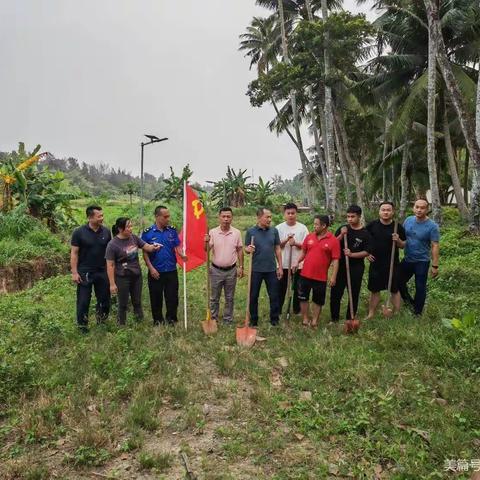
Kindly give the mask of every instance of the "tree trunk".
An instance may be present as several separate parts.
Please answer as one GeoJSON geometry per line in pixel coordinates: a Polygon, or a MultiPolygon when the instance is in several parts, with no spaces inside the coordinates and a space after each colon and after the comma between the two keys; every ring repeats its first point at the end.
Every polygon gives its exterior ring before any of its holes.
{"type": "Polygon", "coordinates": [[[325,192],[325,207],[327,206],[328,200],[328,178],[325,161],[324,154],[320,140],[319,132],[316,123],[315,113],[314,110],[313,103],[310,99],[310,104],[309,106],[312,124],[313,135],[314,135],[315,146],[322,175],[322,179],[325,192]]]}
{"type": "Polygon", "coordinates": [[[409,184],[407,175],[407,171],[409,158],[409,140],[408,135],[404,141],[404,147],[402,155],[401,172],[400,174],[401,192],[399,216],[402,221],[405,217],[408,202],[409,188],[409,184]]]}
{"type": "Polygon", "coordinates": [[[387,201],[387,192],[386,169],[385,164],[387,155],[388,147],[388,140],[387,142],[388,134],[388,122],[389,124],[388,115],[388,109],[385,117],[384,138],[383,152],[382,161],[382,201],[387,201]]]}
{"type": "Polygon", "coordinates": [[[464,200],[467,205],[469,204],[469,168],[470,168],[469,163],[469,153],[467,148],[465,151],[464,169],[463,186],[463,192],[464,200]]]}
{"type": "MultiPolygon", "coordinates": [[[[325,193],[325,197],[326,201],[325,206],[326,207],[328,203],[328,178],[326,170],[325,157],[325,153],[321,147],[320,139],[316,121],[313,98],[312,86],[307,87],[307,93],[309,100],[309,111],[311,119],[312,127],[312,131],[314,136],[316,152],[317,152],[318,159],[322,173],[322,179],[324,187],[325,193]]],[[[307,10],[308,21],[314,21],[311,5],[310,0],[305,0],[305,6],[307,10]]]]}
{"type": "Polygon", "coordinates": [[[445,147],[447,155],[450,176],[458,209],[463,219],[468,221],[469,213],[467,206],[464,201],[460,179],[459,177],[455,159],[455,155],[452,144],[451,139],[446,99],[444,97],[443,114],[443,130],[445,147]]]}
{"type": "Polygon", "coordinates": [[[309,21],[313,21],[314,20],[310,0],[305,0],[305,5],[307,12],[307,14],[309,21]]]}
{"type": "MultiPolygon", "coordinates": [[[[476,178],[480,178],[480,150],[479,143],[476,137],[474,121],[469,114],[464,100],[447,55],[441,28],[437,7],[433,0],[424,0],[425,5],[429,22],[433,27],[433,33],[435,37],[438,48],[437,53],[437,60],[445,82],[452,99],[460,124],[465,141],[473,163],[473,170],[476,174],[476,178]]],[[[472,189],[472,195],[470,211],[471,215],[471,220],[475,229],[480,232],[480,189],[472,189]]]]}
{"type": "Polygon", "coordinates": [[[396,146],[395,142],[392,137],[391,153],[390,153],[392,165],[391,165],[390,169],[391,177],[390,175],[391,180],[391,184],[390,195],[391,193],[390,200],[395,203],[395,188],[394,167],[394,160],[393,156],[396,148],[396,146]]]}
{"type": "MultiPolygon", "coordinates": [[[[480,167],[474,166],[473,170],[472,183],[472,195],[471,206],[472,218],[474,227],[478,233],[480,230],[480,167]]],[[[480,57],[479,59],[479,71],[477,85],[476,112],[476,138],[477,146],[480,146],[480,57]]]]}
{"type": "MultiPolygon", "coordinates": [[[[326,47],[324,50],[324,62],[325,84],[325,118],[326,128],[324,142],[326,154],[328,177],[328,199],[327,210],[330,216],[334,216],[336,207],[336,175],[335,158],[334,137],[332,111],[332,93],[331,88],[328,84],[330,69],[330,61],[328,47],[329,34],[325,30],[325,41],[326,47]]],[[[326,22],[328,18],[327,0],[322,0],[321,3],[323,21],[326,22]]]]}
{"type": "MultiPolygon", "coordinates": [[[[300,158],[302,170],[302,174],[305,191],[309,204],[312,205],[313,201],[311,187],[309,180],[309,176],[308,159],[305,154],[303,147],[303,143],[300,130],[300,124],[298,116],[298,111],[295,92],[293,90],[290,94],[290,104],[291,102],[293,121],[297,146],[300,158]]],[[[283,60],[285,63],[289,63],[287,40],[285,26],[285,21],[283,0],[278,0],[278,8],[280,20],[281,33],[283,60]]]]}
{"type": "Polygon", "coordinates": [[[343,142],[339,133],[338,125],[334,121],[334,130],[336,146],[336,150],[338,155],[339,164],[341,172],[345,187],[346,198],[347,206],[352,204],[349,181],[349,168],[346,160],[344,147],[343,142]]]}
{"type": "Polygon", "coordinates": [[[349,146],[347,133],[342,113],[334,106],[333,111],[335,120],[343,146],[348,167],[351,172],[352,172],[355,185],[357,204],[364,210],[366,205],[364,194],[364,187],[359,166],[352,158],[349,146]]]}
{"type": "Polygon", "coordinates": [[[433,32],[434,28],[430,15],[428,18],[429,31],[428,52],[428,90],[427,115],[427,161],[429,176],[429,181],[431,194],[432,210],[434,221],[440,224],[442,219],[440,196],[439,192],[435,153],[435,131],[436,109],[436,61],[437,49],[436,38],[433,32]]]}

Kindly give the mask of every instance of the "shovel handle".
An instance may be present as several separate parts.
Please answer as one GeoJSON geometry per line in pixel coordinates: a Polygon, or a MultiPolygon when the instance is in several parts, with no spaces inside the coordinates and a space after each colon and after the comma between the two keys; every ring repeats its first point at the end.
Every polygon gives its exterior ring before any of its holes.
{"type": "MultiPolygon", "coordinates": [[[[349,257],[345,255],[346,268],[347,282],[347,287],[349,299],[349,305],[350,315],[352,320],[354,319],[353,300],[351,281],[349,257]]],[[[348,250],[348,243],[347,234],[345,234],[343,238],[344,238],[344,248],[348,250]]]]}
{"type": "MultiPolygon", "coordinates": [[[[392,245],[391,254],[390,264],[389,275],[387,291],[387,300],[385,306],[387,309],[390,305],[390,293],[392,284],[393,276],[394,261],[395,257],[396,243],[393,239],[392,241],[392,245]]],[[[392,233],[396,234],[398,230],[398,223],[396,220],[394,223],[394,232],[392,233]]]]}
{"type": "MultiPolygon", "coordinates": [[[[253,266],[253,252],[252,252],[249,265],[247,284],[247,291],[246,308],[245,323],[245,327],[249,327],[250,317],[250,300],[251,282],[253,266]]],[[[252,236],[251,239],[250,245],[254,247],[254,236],[252,236]]]]}
{"type": "Polygon", "coordinates": [[[207,274],[206,272],[207,280],[207,314],[210,313],[210,292],[211,288],[210,273],[210,240],[207,244],[207,274]]]}
{"type": "Polygon", "coordinates": [[[287,276],[287,306],[286,319],[289,320],[290,315],[291,301],[292,291],[291,293],[292,273],[292,264],[293,248],[290,244],[289,249],[288,271],[287,276]]]}

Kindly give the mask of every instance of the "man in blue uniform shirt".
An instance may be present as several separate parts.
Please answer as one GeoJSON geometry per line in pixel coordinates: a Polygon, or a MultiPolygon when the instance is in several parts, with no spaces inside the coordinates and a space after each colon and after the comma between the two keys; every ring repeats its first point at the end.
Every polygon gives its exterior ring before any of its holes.
{"type": "Polygon", "coordinates": [[[148,283],[150,298],[151,308],[154,325],[164,324],[162,323],[174,324],[177,320],[178,296],[179,283],[176,262],[176,252],[186,262],[186,258],[180,248],[180,240],[177,232],[175,228],[169,225],[170,219],[170,213],[166,206],[158,206],[155,210],[155,223],[144,231],[141,237],[145,242],[150,244],[157,243],[162,246],[158,251],[151,253],[143,252],[144,259],[149,271],[148,276],[148,283]],[[166,310],[165,318],[163,315],[163,298],[165,298],[166,310]]]}

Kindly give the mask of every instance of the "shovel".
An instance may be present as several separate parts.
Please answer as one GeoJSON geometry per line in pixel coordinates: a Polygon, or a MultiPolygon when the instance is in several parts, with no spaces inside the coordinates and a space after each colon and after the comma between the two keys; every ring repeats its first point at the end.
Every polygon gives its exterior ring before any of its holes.
{"type": "MultiPolygon", "coordinates": [[[[387,296],[386,303],[382,306],[382,310],[384,317],[389,318],[393,316],[394,311],[393,307],[391,303],[391,289],[393,277],[394,261],[395,256],[396,242],[392,239],[392,247],[391,254],[389,275],[387,291],[387,296]]],[[[396,234],[398,229],[398,224],[395,220],[394,227],[394,234],[396,234]]]]}
{"type": "Polygon", "coordinates": [[[202,326],[203,332],[207,335],[211,335],[216,333],[218,329],[217,322],[211,318],[210,299],[210,277],[209,273],[210,267],[210,244],[208,241],[207,246],[207,307],[206,320],[202,321],[202,326]]]}
{"type": "MultiPolygon", "coordinates": [[[[352,292],[351,281],[349,257],[345,256],[346,267],[347,283],[347,287],[349,299],[349,303],[350,315],[351,319],[345,321],[344,330],[346,334],[359,332],[360,325],[360,321],[355,317],[353,307],[353,297],[352,292]]],[[[348,243],[347,236],[345,233],[344,238],[344,248],[348,250],[348,243]]]]}
{"type": "Polygon", "coordinates": [[[291,286],[292,282],[292,246],[290,245],[288,268],[287,287],[287,300],[286,321],[288,322],[290,318],[290,313],[292,301],[292,290],[291,286]]]}
{"type": "MultiPolygon", "coordinates": [[[[236,328],[236,336],[237,344],[243,347],[249,348],[253,346],[256,340],[256,329],[249,326],[250,322],[250,300],[251,282],[252,274],[253,254],[252,252],[249,267],[248,276],[247,291],[246,312],[244,326],[236,328]]],[[[254,246],[254,238],[252,235],[251,240],[251,245],[254,246]]]]}

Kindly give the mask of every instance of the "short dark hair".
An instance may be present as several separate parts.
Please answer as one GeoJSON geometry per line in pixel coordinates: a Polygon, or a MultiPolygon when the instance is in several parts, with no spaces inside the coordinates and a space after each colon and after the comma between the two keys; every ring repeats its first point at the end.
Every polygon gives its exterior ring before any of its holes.
{"type": "Polygon", "coordinates": [[[117,218],[115,223],[112,227],[112,233],[115,237],[120,231],[121,230],[125,230],[126,227],[131,218],[128,217],[121,217],[117,218]]]}
{"type": "Polygon", "coordinates": [[[285,213],[285,211],[291,209],[296,209],[294,210],[298,211],[298,208],[296,204],[292,202],[290,202],[285,204],[283,209],[285,213]]]}
{"type": "Polygon", "coordinates": [[[156,207],[154,211],[154,215],[157,216],[161,213],[161,210],[165,209],[167,210],[168,208],[166,206],[160,205],[156,207]]]}
{"type": "Polygon", "coordinates": [[[233,212],[231,207],[225,206],[226,207],[221,207],[219,211],[219,215],[220,214],[223,212],[228,212],[232,213],[233,216],[233,212]]]}
{"type": "Polygon", "coordinates": [[[320,223],[328,227],[329,225],[330,227],[330,217],[327,215],[315,215],[313,220],[317,219],[321,222],[320,223]]]}
{"type": "Polygon", "coordinates": [[[414,204],[418,201],[424,201],[427,205],[428,208],[430,204],[429,201],[425,198],[417,198],[416,200],[415,198],[414,204]]]}
{"type": "Polygon", "coordinates": [[[268,208],[264,207],[259,207],[256,212],[256,214],[257,218],[261,217],[264,214],[265,210],[271,211],[268,208]]]}
{"type": "Polygon", "coordinates": [[[360,216],[362,215],[362,210],[360,206],[356,205],[350,205],[347,210],[347,213],[351,213],[356,214],[360,216]]]}
{"type": "Polygon", "coordinates": [[[95,210],[100,211],[102,211],[102,207],[101,207],[97,205],[91,205],[86,208],[86,214],[87,218],[89,218],[93,216],[95,210]]]}
{"type": "Polygon", "coordinates": [[[395,209],[395,206],[393,202],[389,201],[383,201],[379,204],[379,208],[380,208],[384,205],[389,205],[393,208],[391,209],[395,209]]]}

